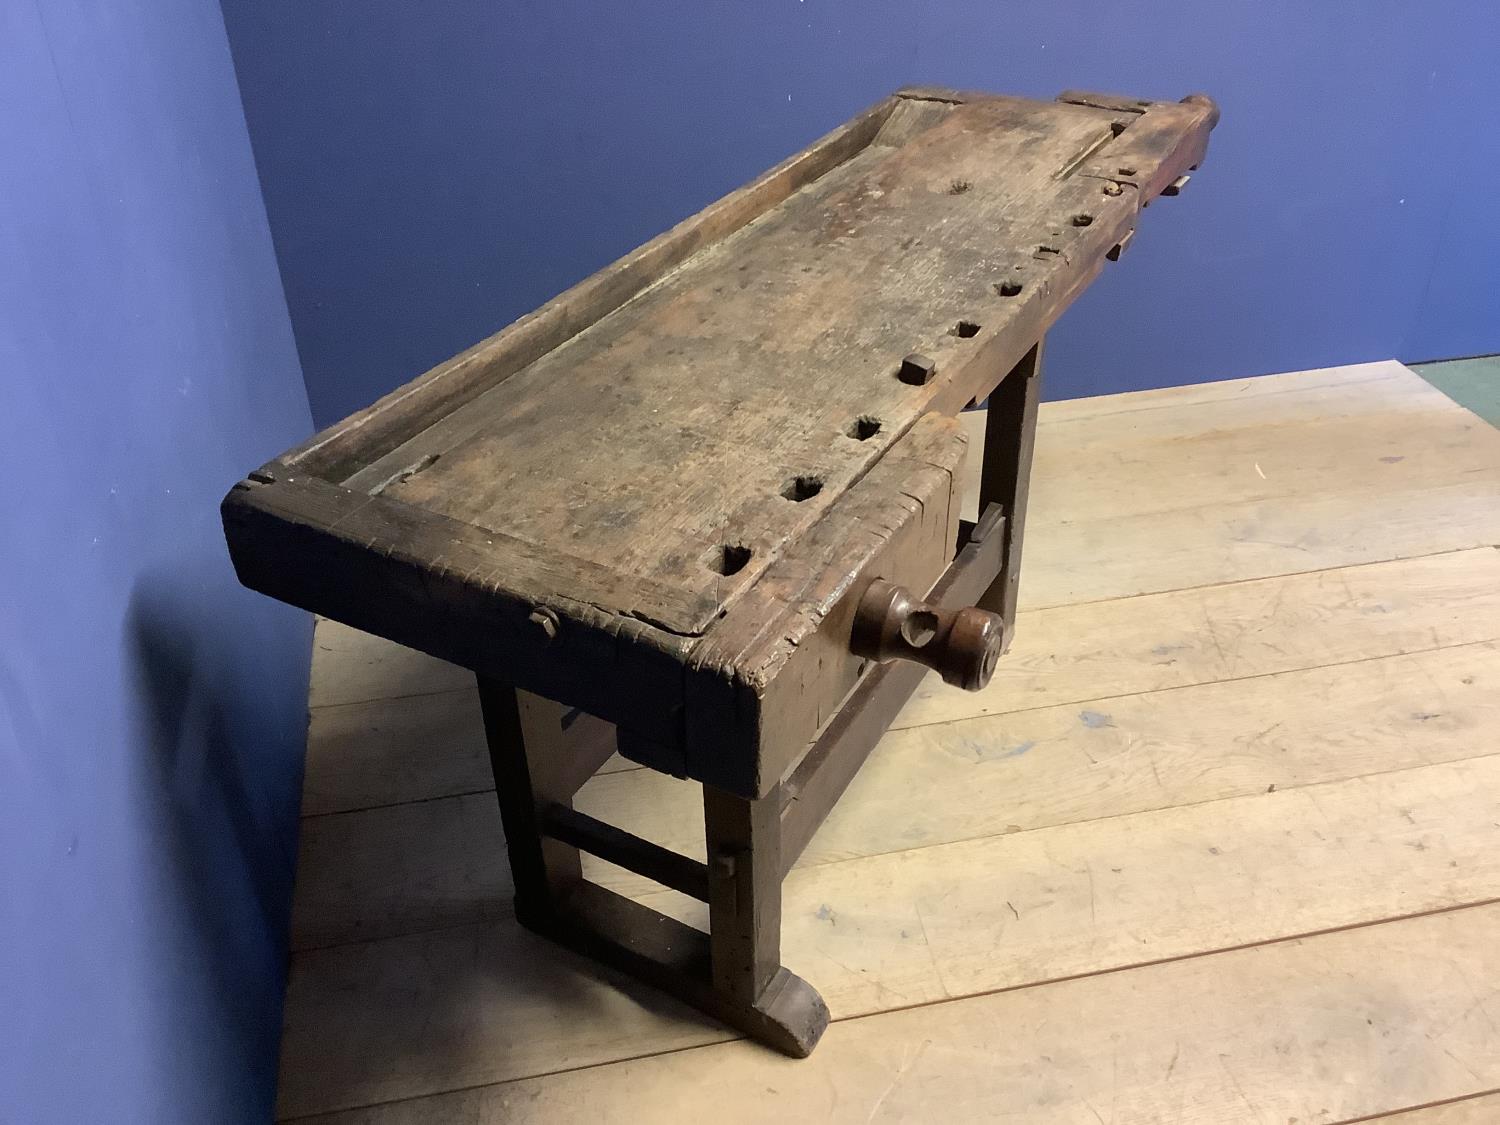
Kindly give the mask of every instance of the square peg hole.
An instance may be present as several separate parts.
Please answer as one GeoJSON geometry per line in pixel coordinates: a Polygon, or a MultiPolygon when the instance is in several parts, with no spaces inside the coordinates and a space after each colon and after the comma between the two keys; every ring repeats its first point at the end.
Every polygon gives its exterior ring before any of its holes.
{"type": "Polygon", "coordinates": [[[846,431],[847,436],[860,441],[865,441],[875,436],[881,431],[882,423],[879,419],[869,415],[861,415],[850,424],[846,431]]]}
{"type": "Polygon", "coordinates": [[[960,338],[971,338],[977,335],[981,329],[981,325],[973,321],[960,319],[950,331],[951,334],[960,338]]]}
{"type": "Polygon", "coordinates": [[[707,562],[710,569],[724,576],[731,576],[743,570],[750,560],[752,553],[751,547],[738,544],[723,544],[710,552],[707,562]]]}
{"type": "Polygon", "coordinates": [[[781,494],[784,498],[799,503],[807,500],[819,494],[823,487],[822,479],[813,475],[800,475],[793,478],[781,489],[781,494]]]}

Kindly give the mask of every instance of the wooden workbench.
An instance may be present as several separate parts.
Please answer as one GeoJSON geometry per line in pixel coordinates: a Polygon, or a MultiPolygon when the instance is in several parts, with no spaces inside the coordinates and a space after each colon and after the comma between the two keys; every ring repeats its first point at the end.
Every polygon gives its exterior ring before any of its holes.
{"type": "MultiPolygon", "coordinates": [[[[1038,427],[1026,575],[1014,644],[984,692],[962,693],[929,676],[786,879],[784,959],[823,991],[835,1019],[811,1060],[789,1063],[641,987],[601,978],[591,965],[522,931],[503,903],[511,890],[472,674],[328,620],[318,626],[278,1111],[327,1125],[515,1125],[656,1120],[1013,1123],[1343,1122],[1461,1097],[1474,1099],[1391,1119],[1389,1125],[1489,1125],[1499,1114],[1500,1015],[1500,829],[1494,801],[1500,771],[1500,434],[1393,362],[1042,405],[1038,427]]],[[[697,787],[615,758],[577,796],[579,809],[702,859],[697,787]]],[[[702,925],[706,908],[586,856],[587,875],[656,909],[702,925]]]]}
{"type": "Polygon", "coordinates": [[[1218,112],[1205,96],[1164,103],[1073,93],[1051,102],[923,89],[899,93],[521,321],[253,473],[225,499],[225,526],[238,573],[248,586],[471,669],[477,674],[521,918],[526,925],[661,987],[792,1055],[810,1052],[829,1017],[819,994],[780,964],[781,880],[929,667],[970,691],[987,684],[1014,621],[1044,331],[1132,237],[1141,208],[1158,195],[1177,193],[1202,157],[1218,112]],[[616,749],[632,761],[703,783],[707,862],[660,847],[576,810],[572,798],[616,749]],[[582,878],[583,850],[710,904],[708,935],[582,878]],[[956,413],[989,399],[976,518],[960,522],[958,488],[967,442],[956,413]]]}

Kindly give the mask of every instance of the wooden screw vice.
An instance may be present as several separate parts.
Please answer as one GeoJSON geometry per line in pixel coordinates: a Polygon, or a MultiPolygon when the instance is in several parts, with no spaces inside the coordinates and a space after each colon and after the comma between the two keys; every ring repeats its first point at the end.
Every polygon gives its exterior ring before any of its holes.
{"type": "Polygon", "coordinates": [[[882,663],[899,658],[915,662],[938,672],[948,684],[975,692],[989,683],[1005,642],[1005,622],[1000,615],[978,608],[948,609],[919,600],[903,587],[879,578],[870,583],[857,607],[849,647],[854,654],[882,663]]]}

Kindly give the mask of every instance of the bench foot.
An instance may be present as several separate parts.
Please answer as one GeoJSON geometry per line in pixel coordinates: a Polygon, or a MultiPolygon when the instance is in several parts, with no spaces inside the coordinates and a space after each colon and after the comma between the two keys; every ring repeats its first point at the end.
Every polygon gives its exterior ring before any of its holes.
{"type": "Polygon", "coordinates": [[[805,1058],[810,1054],[826,1029],[830,1016],[822,996],[807,982],[783,967],[775,974],[752,1011],[754,1026],[736,1025],[754,1038],[792,1057],[805,1058]]]}
{"type": "Polygon", "coordinates": [[[817,1043],[829,1023],[829,1012],[820,994],[804,980],[780,965],[754,998],[747,1002],[713,985],[710,936],[593,883],[581,882],[557,906],[531,909],[518,900],[516,914],[523,925],[581,955],[603,963],[687,1003],[765,1045],[792,1057],[806,1057],[817,1043]]]}

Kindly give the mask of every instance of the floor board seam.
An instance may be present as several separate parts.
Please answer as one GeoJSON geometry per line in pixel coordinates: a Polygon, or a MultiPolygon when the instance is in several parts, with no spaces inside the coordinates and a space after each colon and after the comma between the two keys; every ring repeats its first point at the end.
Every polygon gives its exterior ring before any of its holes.
{"type": "MultiPolygon", "coordinates": [[[[888,856],[914,854],[934,849],[1006,838],[1016,838],[1033,833],[1157,814],[1272,794],[1256,791],[1250,791],[1201,801],[1167,805],[1078,820],[1063,821],[1010,832],[996,832],[898,849],[793,866],[792,873],[856,863],[888,856]]],[[[309,946],[298,946],[290,950],[293,957],[330,950],[356,947],[513,921],[505,912],[490,917],[476,918],[432,927],[400,931],[309,946]]],[[[1360,774],[1297,785],[1277,786],[1276,794],[1300,792],[1372,778],[1385,777],[1500,757],[1498,751],[1434,762],[1424,762],[1388,770],[1375,770],[1360,774]]],[[[671,889],[665,887],[644,892],[617,892],[634,901],[643,903],[671,889]]]]}
{"type": "MultiPolygon", "coordinates": [[[[1246,505],[1285,503],[1292,500],[1299,502],[1318,502],[1334,498],[1348,499],[1353,502],[1405,492],[1418,493],[1467,483],[1472,477],[1483,474],[1500,475],[1500,459],[1494,464],[1483,464],[1468,468],[1451,468],[1433,469],[1430,476],[1413,475],[1409,480],[1393,484],[1376,480],[1356,486],[1344,485],[1321,489],[1288,479],[1285,490],[1269,489],[1256,495],[1139,509],[1130,512],[1124,518],[1138,520],[1246,505]]],[[[1040,534],[1060,528],[1092,523],[1117,522],[1121,517],[1110,515],[1089,515],[1052,519],[1043,513],[1028,517],[1028,534],[1040,534]]]]}
{"type": "Polygon", "coordinates": [[[1500,1086],[1457,1096],[1408,1106],[1379,1111],[1375,1113],[1328,1123],[1328,1125],[1359,1125],[1363,1123],[1391,1119],[1404,1114],[1452,1105],[1500,1094],[1500,1086]]]}
{"type": "Polygon", "coordinates": [[[470,692],[477,693],[477,688],[471,684],[463,686],[426,691],[376,696],[366,698],[314,704],[309,700],[308,709],[310,714],[327,710],[385,702],[421,698],[470,692]]]}
{"type": "MultiPolygon", "coordinates": [[[[390,801],[344,809],[332,809],[301,814],[301,821],[318,820],[333,817],[400,807],[468,796],[476,796],[495,793],[494,785],[481,788],[456,791],[452,793],[438,794],[401,801],[390,801]]],[[[621,768],[597,773],[590,779],[633,773],[646,768],[633,763],[621,768]]]]}
{"type": "Polygon", "coordinates": [[[1447,548],[1439,551],[1367,560],[1340,565],[1299,570],[1156,590],[1146,590],[1135,593],[1034,606],[1028,605],[1021,609],[1020,616],[1033,613],[1105,604],[1148,597],[1158,597],[1174,594],[1290,578],[1434,558],[1490,549],[1500,548],[1500,543],[1483,542],[1467,546],[1447,548]]]}
{"type": "Polygon", "coordinates": [[[393,801],[361,806],[302,813],[300,819],[304,822],[408,806],[479,795],[495,792],[494,786],[483,788],[462,790],[449,793],[442,793],[400,801],[393,801]]]}
{"type": "Polygon", "coordinates": [[[514,915],[502,909],[491,917],[474,918],[429,928],[389,933],[373,937],[352,938],[344,941],[335,941],[324,944],[289,947],[289,954],[292,960],[307,955],[362,946],[371,946],[411,938],[447,933],[470,928],[480,928],[498,924],[515,923],[514,915]]]}
{"type": "MultiPolygon", "coordinates": [[[[1045,409],[1049,402],[1076,401],[1080,400],[1047,400],[1042,404],[1043,412],[1038,421],[1038,426],[1066,425],[1129,414],[1176,409],[1190,409],[1239,401],[1270,398],[1291,394],[1306,394],[1365,385],[1378,382],[1404,383],[1407,373],[1423,379],[1408,367],[1405,371],[1387,371],[1337,382],[1310,386],[1290,386],[1273,390],[1259,390],[1248,386],[1243,392],[1217,397],[1122,408],[1118,410],[1105,410],[1072,418],[1050,419],[1045,416],[1045,409]]],[[[1183,385],[1197,387],[1275,377],[1286,373],[1274,372],[1237,379],[1217,380],[1205,383],[1183,385]]],[[[1142,392],[1120,392],[1124,394],[1133,394],[1142,392]]]]}
{"type": "MultiPolygon", "coordinates": [[[[1250,791],[1205,800],[1166,805],[1038,826],[1017,831],[1004,831],[900,849],[795,866],[791,870],[795,873],[886,856],[914,854],[932,849],[1006,838],[1016,838],[1032,833],[1139,817],[1273,794],[1265,791],[1250,791]]],[[[1275,794],[1301,792],[1373,778],[1385,777],[1500,757],[1500,750],[1458,758],[1414,764],[1387,770],[1375,770],[1346,777],[1275,787],[1275,794]]],[[[654,891],[638,897],[645,898],[661,892],[654,891]]]]}
{"type": "Polygon", "coordinates": [[[1041,704],[1035,706],[942,719],[936,719],[902,726],[892,725],[891,730],[919,730],[1024,714],[1060,707],[1068,707],[1177,692],[1224,684],[1247,682],[1322,670],[1423,655],[1442,651],[1495,644],[1500,638],[1499,634],[1491,637],[1331,662],[1324,664],[1311,664],[1298,667],[1146,689],[1103,696],[1041,704]]]}
{"type": "Polygon", "coordinates": [[[876,1018],[894,1012],[913,1010],[1062,983],[1112,975],[1136,970],[1311,939],[1318,937],[1457,912],[1500,905],[1500,896],[1404,914],[1392,915],[1254,941],[1115,966],[931,1000],[862,1014],[836,1018],[831,1022],[840,1023],[876,1018]]]}

